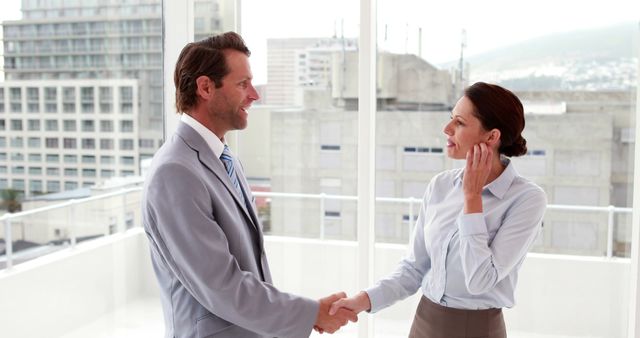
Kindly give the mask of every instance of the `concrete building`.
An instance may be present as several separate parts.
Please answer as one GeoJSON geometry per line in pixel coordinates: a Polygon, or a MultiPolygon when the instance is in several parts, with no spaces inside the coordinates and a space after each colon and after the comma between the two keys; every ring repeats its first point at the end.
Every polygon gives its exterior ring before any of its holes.
{"type": "Polygon", "coordinates": [[[116,176],[126,176],[139,175],[139,108],[138,81],[133,79],[70,80],[29,80],[0,82],[0,189],[11,188],[24,192],[27,196],[75,189],[94,185],[100,181],[116,176]]]}
{"type": "Polygon", "coordinates": [[[303,93],[305,89],[326,89],[331,79],[333,71],[332,55],[336,52],[342,53],[356,50],[356,39],[326,38],[289,38],[277,39],[267,39],[267,82],[266,95],[262,102],[269,105],[290,106],[301,106],[303,102],[303,93]]]}
{"type": "MultiPolygon", "coordinates": [[[[528,139],[529,154],[513,160],[518,172],[540,184],[547,193],[550,204],[584,207],[627,207],[631,205],[631,196],[634,137],[633,133],[635,98],[632,92],[523,92],[516,94],[523,99],[528,119],[524,135],[528,139]]],[[[462,166],[462,162],[449,160],[445,154],[445,139],[441,130],[448,119],[455,98],[453,82],[448,74],[411,55],[379,55],[378,86],[376,195],[382,198],[416,198],[412,209],[406,204],[377,202],[376,235],[379,241],[406,243],[418,211],[419,201],[429,180],[440,171],[462,166]]],[[[252,140],[256,131],[246,130],[239,139],[253,146],[244,148],[239,157],[250,161],[245,170],[250,176],[254,171],[269,176],[273,192],[341,195],[354,196],[357,191],[357,83],[351,81],[357,59],[346,52],[346,70],[333,71],[331,86],[328,90],[311,89],[303,91],[304,108],[282,108],[262,106],[259,112],[261,121],[265,113],[270,115],[270,123],[260,123],[261,140],[270,136],[271,142],[268,146],[252,140]],[[264,161],[257,163],[255,153],[271,153],[270,170],[266,170],[264,161]]],[[[629,255],[631,213],[602,211],[548,210],[542,235],[538,240],[535,250],[543,252],[594,255],[606,254],[610,218],[613,231],[613,254],[623,256],[629,255]]],[[[271,202],[271,231],[275,234],[283,233],[314,237],[321,233],[330,238],[356,238],[356,203],[351,201],[273,198],[271,202]],[[322,221],[308,216],[321,214],[322,221]]]]}
{"type": "MultiPolygon", "coordinates": [[[[6,80],[67,79],[138,79],[138,116],[139,134],[135,142],[139,151],[136,156],[142,159],[151,157],[162,142],[163,118],[162,93],[163,82],[162,71],[162,2],[157,0],[62,1],[52,0],[22,0],[23,19],[3,22],[4,38],[4,71],[6,80]]],[[[222,27],[220,12],[226,6],[219,6],[216,0],[196,0],[194,4],[195,38],[201,38],[220,31],[222,27]]]]}

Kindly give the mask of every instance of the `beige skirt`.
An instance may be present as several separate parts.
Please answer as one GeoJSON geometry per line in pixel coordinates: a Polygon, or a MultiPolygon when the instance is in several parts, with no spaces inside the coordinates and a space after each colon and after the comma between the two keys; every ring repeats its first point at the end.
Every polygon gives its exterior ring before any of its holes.
{"type": "Polygon", "coordinates": [[[451,308],[434,303],[424,296],[421,299],[410,331],[409,338],[507,338],[506,331],[503,315],[501,309],[474,310],[467,310],[451,308]]]}

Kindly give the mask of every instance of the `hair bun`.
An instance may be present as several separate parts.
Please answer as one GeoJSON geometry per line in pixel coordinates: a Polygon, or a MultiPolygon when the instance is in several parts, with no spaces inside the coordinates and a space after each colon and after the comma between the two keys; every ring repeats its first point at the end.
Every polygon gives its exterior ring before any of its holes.
{"type": "Polygon", "coordinates": [[[520,136],[510,145],[501,147],[500,152],[508,157],[519,156],[525,155],[527,152],[526,139],[525,139],[521,136],[520,136]]]}

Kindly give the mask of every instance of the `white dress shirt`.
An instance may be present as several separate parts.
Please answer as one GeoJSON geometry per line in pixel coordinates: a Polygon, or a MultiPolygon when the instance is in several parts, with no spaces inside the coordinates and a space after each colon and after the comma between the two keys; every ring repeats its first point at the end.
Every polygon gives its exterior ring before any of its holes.
{"type": "Polygon", "coordinates": [[[185,123],[191,127],[204,139],[207,144],[212,150],[216,156],[216,157],[220,158],[224,150],[224,145],[223,140],[220,140],[214,133],[188,114],[183,113],[180,118],[181,122],[185,123]]]}
{"type": "Polygon", "coordinates": [[[394,273],[379,281],[376,286],[366,290],[371,300],[371,313],[375,312],[413,294],[421,287],[423,294],[433,302],[449,307],[463,309],[480,309],[510,307],[514,306],[514,292],[518,276],[518,271],[529,249],[539,232],[547,202],[545,192],[534,183],[518,175],[510,160],[503,156],[502,160],[506,167],[501,175],[485,187],[482,193],[483,213],[463,214],[464,200],[462,184],[463,169],[453,169],[439,174],[432,179],[426,190],[407,254],[394,273]]]}

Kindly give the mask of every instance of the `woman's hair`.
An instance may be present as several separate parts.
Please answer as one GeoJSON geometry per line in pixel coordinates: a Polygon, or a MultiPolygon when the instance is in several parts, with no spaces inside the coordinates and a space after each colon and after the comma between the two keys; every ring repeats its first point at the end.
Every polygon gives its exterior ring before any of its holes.
{"type": "Polygon", "coordinates": [[[466,88],[464,95],[474,104],[474,116],[479,119],[484,129],[488,130],[497,129],[501,131],[499,153],[508,156],[520,156],[527,153],[526,141],[521,134],[525,125],[523,105],[519,99],[510,91],[497,85],[482,82],[478,82],[466,88]]]}
{"type": "Polygon", "coordinates": [[[250,52],[240,35],[234,32],[227,32],[203,40],[187,44],[182,50],[178,58],[174,74],[174,82],[176,89],[176,107],[178,112],[186,112],[193,108],[197,103],[196,86],[196,79],[203,75],[209,77],[214,83],[216,88],[222,87],[222,80],[230,71],[226,61],[225,50],[235,50],[243,53],[249,57],[250,52]]]}

